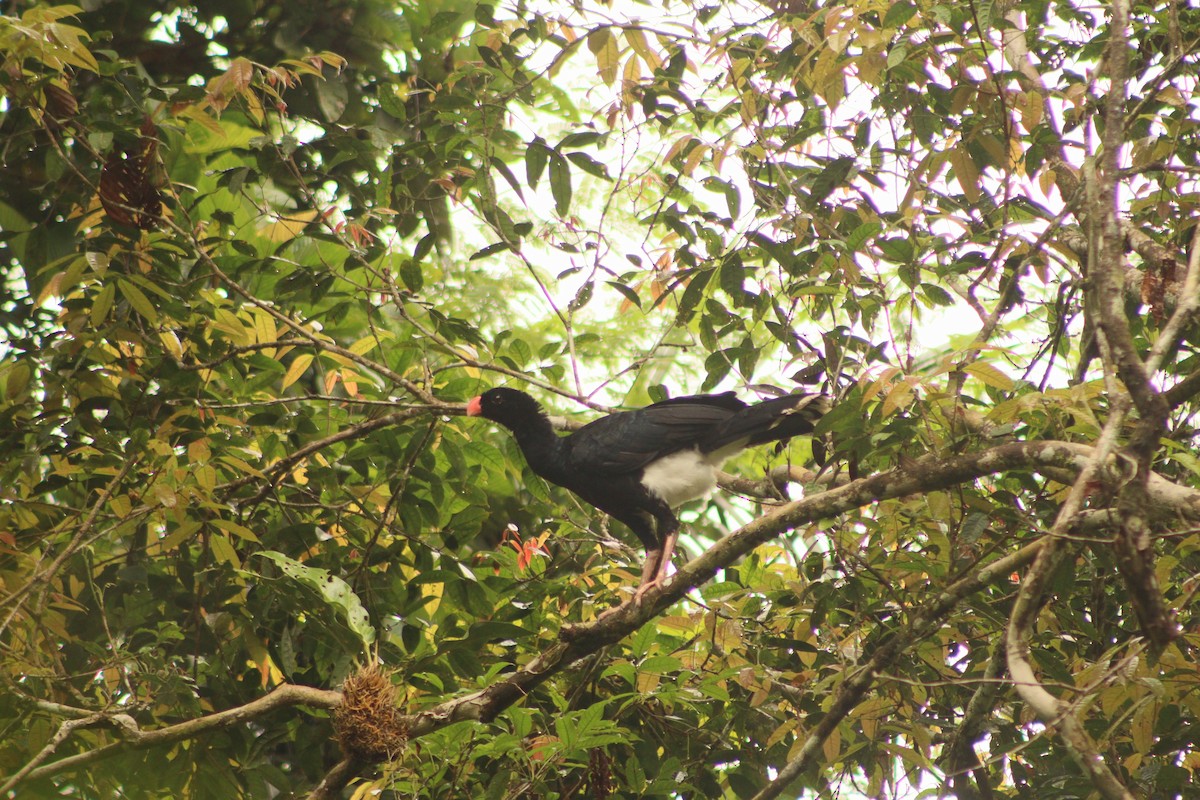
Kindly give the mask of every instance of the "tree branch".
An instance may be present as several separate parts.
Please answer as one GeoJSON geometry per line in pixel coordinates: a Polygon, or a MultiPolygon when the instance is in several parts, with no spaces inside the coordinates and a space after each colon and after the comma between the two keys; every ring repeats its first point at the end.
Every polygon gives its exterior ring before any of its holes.
{"type": "Polygon", "coordinates": [[[438,403],[428,406],[400,411],[374,418],[339,430],[329,436],[310,442],[277,461],[261,473],[248,475],[216,487],[227,496],[236,489],[262,479],[265,483],[253,496],[244,502],[251,504],[261,501],[271,490],[278,479],[289,472],[299,463],[310,455],[336,443],[359,438],[373,431],[404,422],[416,417],[432,414],[465,414],[465,407],[458,404],[443,404],[438,403]]]}
{"type": "MultiPolygon", "coordinates": [[[[994,643],[982,681],[973,694],[964,711],[962,721],[945,748],[945,760],[950,781],[960,800],[974,800],[981,795],[981,791],[969,782],[969,774],[980,766],[973,745],[983,737],[992,718],[997,698],[1005,684],[1003,680],[1007,670],[1004,642],[1000,640],[994,643]]],[[[982,784],[986,778],[986,772],[984,778],[977,778],[976,784],[982,784]]]]}
{"type": "MultiPolygon", "coordinates": [[[[641,604],[627,603],[603,618],[587,624],[562,626],[560,639],[520,669],[491,686],[413,714],[399,715],[398,722],[411,740],[463,720],[490,721],[558,671],[633,632],[701,584],[761,544],[802,525],[833,517],[873,502],[942,489],[997,472],[1026,469],[1079,473],[1089,462],[1101,463],[1099,453],[1086,445],[1064,442],[1007,443],[984,451],[947,458],[930,455],[911,461],[904,467],[867,477],[782,505],[727,536],[682,568],[659,588],[646,593],[641,604]]],[[[834,707],[811,736],[792,775],[812,759],[830,730],[851,710],[870,686],[879,670],[887,666],[896,654],[927,633],[959,600],[1032,559],[1042,546],[1036,542],[977,571],[943,591],[933,602],[916,611],[911,623],[876,650],[868,664],[843,684],[834,707]]],[[[341,693],[288,685],[246,705],[154,731],[129,730],[124,741],[22,771],[24,780],[33,780],[86,765],[128,747],[141,748],[183,740],[290,705],[332,708],[340,702],[341,693]]],[[[1152,498],[1164,511],[1200,520],[1200,493],[1152,474],[1147,486],[1152,498]]],[[[362,765],[347,762],[338,766],[347,781],[362,765]]],[[[324,796],[334,789],[334,772],[322,782],[324,796]]]]}
{"type": "Polygon", "coordinates": [[[1011,613],[1006,635],[1006,651],[1009,671],[1018,694],[1046,724],[1054,728],[1071,756],[1101,794],[1110,800],[1133,800],[1132,796],[1103,762],[1096,747],[1075,715],[1040,683],[1028,659],[1029,643],[1041,603],[1055,569],[1067,553],[1069,540],[1065,537],[1113,451],[1127,410],[1127,402],[1118,404],[1107,421],[1092,455],[1084,465],[1061,507],[1043,547],[1023,580],[1011,613]]]}
{"type": "Polygon", "coordinates": [[[334,766],[308,796],[308,800],[337,800],[342,797],[341,790],[352,780],[359,775],[365,765],[356,759],[347,757],[334,766]]]}
{"type": "Polygon", "coordinates": [[[6,630],[21,609],[22,599],[38,585],[43,583],[46,588],[68,558],[76,552],[93,528],[100,513],[125,478],[140,459],[135,456],[127,458],[118,473],[112,477],[102,490],[78,529],[64,548],[45,569],[35,574],[22,586],[0,600],[0,607],[12,602],[13,607],[0,625],[0,635],[6,630]]]}
{"type": "MultiPolygon", "coordinates": [[[[725,537],[683,567],[660,587],[647,592],[640,604],[626,603],[602,618],[586,624],[562,626],[560,641],[496,684],[398,719],[411,740],[462,720],[491,720],[555,673],[604,646],[610,645],[630,634],[717,573],[762,544],[797,527],[829,518],[877,501],[942,489],[990,474],[1010,470],[1046,467],[1079,472],[1095,452],[1085,445],[1062,442],[1010,443],[981,452],[948,458],[928,456],[912,461],[909,466],[857,480],[831,490],[784,504],[725,537]]],[[[1200,492],[1179,487],[1156,475],[1149,485],[1157,503],[1187,516],[1200,519],[1200,492]]],[[[993,566],[982,568],[974,579],[980,587],[995,570],[1003,570],[1012,563],[1003,558],[993,566]]],[[[1035,543],[1006,558],[1027,564],[1035,543]]],[[[963,591],[961,581],[945,592],[963,591]]]]}
{"type": "Polygon", "coordinates": [[[777,777],[754,796],[752,800],[773,800],[778,797],[811,766],[822,752],[825,741],[838,725],[864,697],[871,687],[877,674],[892,663],[906,649],[937,629],[942,619],[964,598],[994,581],[1007,579],[1013,570],[1032,561],[1043,548],[1043,540],[1025,546],[1014,553],[979,569],[975,574],[959,580],[943,591],[931,602],[916,610],[905,627],[891,636],[875,651],[867,662],[840,685],[830,708],[813,729],[801,747],[797,756],[780,770],[777,777]]]}
{"type": "Polygon", "coordinates": [[[222,728],[230,727],[256,718],[281,708],[299,706],[327,709],[335,708],[341,701],[342,693],[304,686],[287,684],[278,687],[268,694],[244,705],[155,730],[141,731],[130,715],[103,712],[63,722],[49,744],[20,770],[0,785],[0,794],[10,790],[20,783],[40,779],[66,771],[80,768],[121,751],[171,744],[222,728]],[[38,767],[74,730],[105,722],[119,724],[124,739],[38,767]]]}

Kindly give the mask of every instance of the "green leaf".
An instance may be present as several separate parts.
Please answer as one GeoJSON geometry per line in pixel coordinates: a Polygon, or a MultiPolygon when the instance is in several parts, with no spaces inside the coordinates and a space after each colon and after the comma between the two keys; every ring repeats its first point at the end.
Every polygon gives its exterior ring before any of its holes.
{"type": "Polygon", "coordinates": [[[273,562],[278,566],[285,576],[317,592],[324,602],[342,615],[348,626],[360,639],[365,648],[370,646],[375,640],[375,630],[371,624],[369,615],[352,589],[345,581],[324,569],[307,567],[277,551],[267,551],[256,554],[273,562]]]}
{"type": "Polygon", "coordinates": [[[437,240],[437,235],[430,233],[420,239],[414,249],[413,256],[413,260],[419,262],[423,260],[433,249],[437,240]]]}
{"type": "Polygon", "coordinates": [[[469,257],[469,261],[473,261],[488,257],[498,252],[510,249],[509,243],[503,242],[496,242],[477,251],[469,257]]]}
{"type": "Polygon", "coordinates": [[[240,562],[236,550],[228,538],[222,535],[211,535],[208,540],[210,549],[214,558],[218,563],[230,565],[236,568],[240,567],[240,562]]]}
{"type": "Polygon", "coordinates": [[[568,306],[570,311],[577,311],[583,308],[591,299],[593,295],[594,285],[594,281],[587,281],[578,290],[568,306]]]}
{"type": "Polygon", "coordinates": [[[500,173],[522,201],[524,201],[524,197],[521,186],[518,181],[515,175],[506,163],[500,159],[493,156],[490,161],[491,166],[500,173]]]}
{"type": "Polygon", "coordinates": [[[852,252],[858,252],[869,241],[879,234],[883,228],[882,224],[877,221],[870,221],[857,226],[846,238],[846,246],[852,252]]]}
{"type": "Polygon", "coordinates": [[[606,166],[585,153],[575,152],[566,154],[566,158],[589,174],[607,180],[611,180],[606,166]]]}
{"type": "Polygon", "coordinates": [[[855,162],[854,158],[847,156],[834,159],[827,164],[817,176],[812,185],[812,193],[815,198],[822,201],[837,189],[844,185],[854,170],[855,162]]]}
{"type": "Polygon", "coordinates": [[[152,324],[158,323],[158,316],[154,307],[144,293],[131,282],[123,277],[118,279],[118,286],[122,294],[134,309],[143,317],[152,324]]]}
{"type": "Polygon", "coordinates": [[[109,283],[103,286],[97,294],[89,314],[89,318],[93,327],[100,327],[106,319],[115,299],[116,288],[115,284],[109,283]]]}
{"type": "Polygon", "coordinates": [[[424,280],[421,263],[415,259],[409,260],[406,259],[401,265],[400,272],[401,279],[407,288],[415,294],[420,293],[423,286],[424,280]]]}
{"type": "Polygon", "coordinates": [[[884,28],[898,28],[906,24],[917,12],[917,7],[910,3],[906,2],[892,3],[884,17],[883,24],[884,28]]]}
{"type": "Polygon", "coordinates": [[[587,146],[596,143],[604,138],[604,134],[594,131],[582,131],[569,134],[558,143],[557,149],[576,148],[587,146]]]}
{"type": "Polygon", "coordinates": [[[740,218],[741,208],[741,194],[737,186],[728,181],[714,177],[707,177],[703,182],[705,188],[723,195],[726,202],[729,217],[734,220],[740,218]]]}
{"type": "Polygon", "coordinates": [[[552,196],[555,202],[556,212],[561,216],[567,216],[570,208],[572,193],[570,170],[567,160],[558,151],[551,151],[549,163],[549,173],[552,196]]]}
{"type": "Polygon", "coordinates": [[[954,306],[954,297],[947,290],[940,286],[928,283],[922,283],[920,287],[922,293],[929,301],[933,305],[943,307],[954,306]]]}
{"type": "Polygon", "coordinates": [[[536,137],[526,148],[525,158],[526,174],[528,185],[532,188],[536,188],[552,151],[541,137],[536,137]]]}
{"type": "Polygon", "coordinates": [[[695,309],[703,298],[707,286],[715,270],[708,269],[695,271],[690,274],[690,278],[679,302],[677,313],[680,325],[690,319],[695,309]]]}
{"type": "Polygon", "coordinates": [[[897,237],[889,237],[879,241],[878,245],[885,258],[892,262],[902,264],[912,260],[914,253],[913,243],[907,238],[897,237]]]}
{"type": "Polygon", "coordinates": [[[725,259],[719,270],[719,277],[721,288],[726,292],[736,305],[741,305],[745,302],[746,294],[744,287],[746,276],[746,270],[739,255],[734,253],[725,259]]]}
{"type": "Polygon", "coordinates": [[[615,281],[606,281],[606,283],[620,293],[632,304],[641,309],[641,300],[637,293],[630,287],[625,284],[615,281]]]}

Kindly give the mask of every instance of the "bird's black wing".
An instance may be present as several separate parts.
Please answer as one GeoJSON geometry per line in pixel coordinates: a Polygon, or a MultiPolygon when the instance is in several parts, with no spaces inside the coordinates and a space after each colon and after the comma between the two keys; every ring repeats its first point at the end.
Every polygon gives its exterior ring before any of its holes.
{"type": "Polygon", "coordinates": [[[700,445],[702,451],[711,452],[732,446],[736,449],[784,440],[797,435],[810,433],[816,423],[829,409],[829,402],[826,397],[816,394],[798,393],[771,399],[746,407],[712,430],[710,434],[700,445]]]}
{"type": "Polygon", "coordinates": [[[573,469],[592,474],[608,476],[635,472],[662,456],[699,445],[719,426],[747,406],[731,392],[713,395],[694,395],[675,398],[632,411],[613,414],[594,421],[567,437],[568,457],[573,469]]]}

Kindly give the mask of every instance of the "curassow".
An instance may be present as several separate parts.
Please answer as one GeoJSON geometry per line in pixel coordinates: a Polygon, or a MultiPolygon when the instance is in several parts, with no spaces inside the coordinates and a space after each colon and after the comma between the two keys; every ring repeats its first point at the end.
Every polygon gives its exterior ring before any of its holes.
{"type": "Polygon", "coordinates": [[[467,414],[492,420],[511,430],[532,471],[548,481],[563,487],[628,526],[645,546],[646,558],[635,600],[664,578],[678,537],[679,523],[673,509],[710,491],[716,484],[716,472],[724,462],[747,447],[769,443],[811,432],[816,421],[828,410],[828,398],[815,394],[792,394],[749,405],[730,392],[676,397],[635,410],[613,413],[593,421],[568,435],[558,436],[538,401],[523,391],[503,387],[490,390],[468,401],[467,414]]]}

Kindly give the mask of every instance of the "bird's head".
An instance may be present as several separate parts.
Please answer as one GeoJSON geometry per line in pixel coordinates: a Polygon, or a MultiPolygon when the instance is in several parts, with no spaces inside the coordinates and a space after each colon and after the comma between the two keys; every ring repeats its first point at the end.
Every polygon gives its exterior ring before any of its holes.
{"type": "Polygon", "coordinates": [[[543,416],[544,412],[538,402],[531,396],[520,390],[499,386],[473,398],[467,403],[467,415],[472,416],[480,416],[511,428],[527,421],[543,416]]]}

